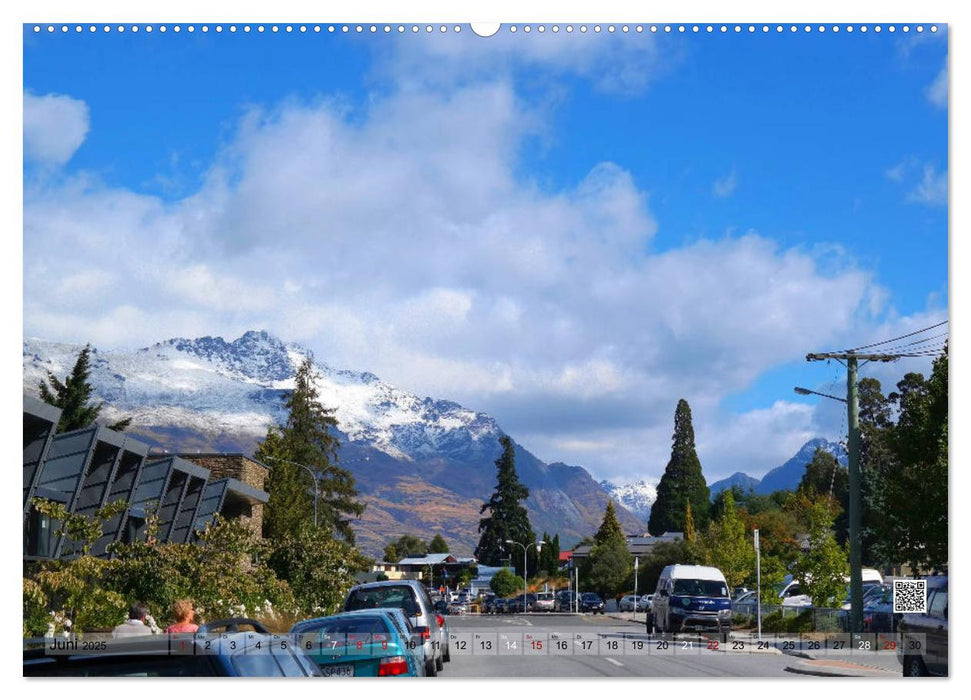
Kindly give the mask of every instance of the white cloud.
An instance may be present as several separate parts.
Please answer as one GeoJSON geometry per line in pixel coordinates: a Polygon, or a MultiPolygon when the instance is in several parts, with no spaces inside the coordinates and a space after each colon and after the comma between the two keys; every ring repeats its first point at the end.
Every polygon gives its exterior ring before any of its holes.
{"type": "Polygon", "coordinates": [[[716,197],[723,198],[730,197],[734,192],[737,186],[737,176],[734,167],[730,173],[715,180],[713,184],[713,192],[716,197]]]}
{"type": "Polygon", "coordinates": [[[948,99],[948,77],[947,62],[945,58],[945,64],[933,82],[926,88],[925,93],[928,100],[934,105],[946,110],[948,99]]]}
{"type": "Polygon", "coordinates": [[[50,94],[38,97],[26,90],[23,94],[24,152],[24,159],[46,166],[60,166],[67,162],[81,146],[89,130],[89,108],[84,101],[61,95],[50,94]]]}
{"type": "Polygon", "coordinates": [[[644,92],[654,80],[672,70],[681,60],[674,43],[660,49],[660,37],[644,33],[605,35],[592,32],[502,33],[486,39],[469,32],[436,36],[434,41],[416,41],[414,37],[390,37],[378,71],[406,90],[429,85],[451,85],[515,74],[544,77],[575,76],[591,82],[601,92],[628,95],[644,92]]]}
{"type": "Polygon", "coordinates": [[[218,334],[231,337],[249,328],[264,328],[313,349],[318,359],[334,366],[371,371],[409,391],[451,399],[494,414],[506,430],[543,459],[581,462],[598,473],[658,476],[669,455],[674,405],[681,396],[690,401],[712,475],[730,467],[727,455],[733,450],[766,469],[807,433],[812,418],[785,403],[739,419],[718,408],[725,396],[745,389],[765,371],[867,326],[887,303],[873,281],[839,250],[784,249],[757,233],[707,240],[657,254],[650,249],[657,227],[648,195],[622,163],[590,163],[588,174],[558,190],[545,190],[520,173],[519,154],[524,141],[547,128],[541,116],[521,103],[507,82],[499,81],[442,92],[394,92],[358,112],[336,102],[290,103],[247,113],[197,193],[170,204],[78,176],[28,189],[24,204],[24,333],[74,342],[138,346],[175,336],[218,334]],[[781,436],[768,452],[742,439],[762,427],[781,436]],[[64,261],[87,276],[60,282],[64,261]],[[610,445],[592,455],[589,445],[610,445]]]}
{"type": "Polygon", "coordinates": [[[948,171],[938,173],[934,165],[927,163],[922,163],[918,158],[911,156],[884,172],[887,178],[897,183],[909,185],[910,189],[906,197],[908,202],[923,204],[933,206],[946,206],[948,202],[948,171]],[[916,180],[917,173],[921,173],[920,180],[916,180]]]}
{"type": "Polygon", "coordinates": [[[908,195],[908,201],[924,204],[939,206],[946,206],[948,202],[948,192],[947,171],[938,174],[932,165],[925,165],[923,169],[923,178],[908,195]]]}

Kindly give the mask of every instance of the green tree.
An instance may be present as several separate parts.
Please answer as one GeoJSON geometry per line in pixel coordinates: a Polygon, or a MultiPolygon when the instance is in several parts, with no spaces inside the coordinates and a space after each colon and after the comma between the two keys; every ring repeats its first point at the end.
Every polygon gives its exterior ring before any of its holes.
{"type": "Polygon", "coordinates": [[[581,568],[581,577],[587,586],[591,587],[604,598],[613,597],[623,589],[633,567],[633,557],[628,549],[626,539],[617,519],[612,500],[608,500],[602,522],[594,538],[594,543],[581,568]]]}
{"type": "Polygon", "coordinates": [[[515,445],[507,435],[499,438],[502,449],[502,453],[495,463],[497,470],[497,486],[489,501],[481,506],[480,513],[488,511],[488,515],[479,521],[480,539],[475,551],[475,556],[480,563],[491,566],[499,566],[504,559],[512,559],[514,566],[518,559],[515,555],[519,548],[506,543],[507,539],[528,546],[536,540],[523,502],[530,492],[519,480],[515,470],[515,445]]]}
{"type": "Polygon", "coordinates": [[[695,441],[690,408],[686,400],[680,399],[675,412],[675,427],[671,457],[666,467],[657,489],[657,499],[652,507],[648,527],[650,533],[656,536],[668,532],[683,532],[685,528],[686,504],[690,500],[696,527],[701,530],[707,525],[710,495],[695,448],[695,441]]]}
{"type": "Polygon", "coordinates": [[[719,519],[711,522],[703,539],[701,549],[704,554],[705,563],[718,568],[722,571],[730,588],[742,585],[751,578],[754,571],[755,559],[753,545],[747,540],[745,524],[735,508],[732,490],[726,490],[721,494],[722,500],[721,515],[719,519]]]}
{"type": "Polygon", "coordinates": [[[428,545],[428,553],[449,553],[449,546],[441,534],[436,534],[428,545]]]}
{"type": "Polygon", "coordinates": [[[271,468],[267,483],[270,500],[265,509],[264,520],[265,536],[272,538],[299,532],[305,522],[312,521],[314,479],[307,470],[317,473],[318,504],[318,525],[335,533],[350,544],[354,544],[354,533],[349,520],[360,516],[365,506],[357,500],[358,496],[353,476],[338,465],[337,454],[339,443],[331,432],[337,428],[334,410],[324,408],[320,402],[315,382],[317,377],[311,359],[307,356],[297,369],[293,388],[284,400],[288,415],[286,424],[271,428],[256,452],[256,458],[267,463],[271,468]]]}
{"type": "Polygon", "coordinates": [[[396,563],[402,559],[413,556],[419,557],[424,556],[430,552],[430,544],[411,534],[405,534],[387,545],[384,550],[384,560],[388,562],[396,563]]]}
{"type": "Polygon", "coordinates": [[[594,537],[595,544],[602,544],[608,541],[617,540],[627,542],[622,529],[617,519],[613,501],[608,499],[602,522],[597,532],[594,537]]]}
{"type": "Polygon", "coordinates": [[[346,542],[335,538],[326,530],[307,525],[296,533],[288,533],[277,539],[265,542],[263,555],[266,562],[279,578],[288,582],[292,590],[299,608],[312,616],[330,615],[340,610],[349,589],[355,582],[354,573],[369,570],[371,562],[346,542]]]}
{"type": "Polygon", "coordinates": [[[514,594],[518,591],[522,591],[525,585],[522,578],[517,576],[509,568],[503,568],[490,579],[490,588],[499,598],[507,598],[514,594]]]}
{"type": "Polygon", "coordinates": [[[813,500],[811,494],[803,493],[793,497],[792,506],[808,529],[808,549],[797,558],[792,573],[817,607],[838,607],[844,600],[847,587],[846,578],[849,572],[848,550],[837,543],[832,528],[834,516],[830,504],[825,500],[813,500]]]}
{"type": "Polygon", "coordinates": [[[926,382],[920,373],[908,373],[888,398],[897,408],[899,415],[896,425],[890,430],[890,444],[896,459],[894,467],[884,472],[881,487],[885,520],[879,530],[885,551],[896,554],[897,560],[908,563],[914,570],[927,572],[944,569],[948,563],[948,353],[945,345],[945,352],[934,361],[931,377],[926,382]]]}
{"type": "MultiPolygon", "coordinates": [[[[47,375],[47,381],[39,382],[40,398],[47,403],[60,408],[62,412],[56,429],[58,433],[70,431],[86,427],[96,421],[104,405],[91,403],[94,388],[89,384],[91,347],[89,343],[80,352],[71,372],[62,383],[51,371],[47,375]]],[[[127,418],[108,426],[114,430],[123,431],[129,426],[131,419],[127,418]]]]}

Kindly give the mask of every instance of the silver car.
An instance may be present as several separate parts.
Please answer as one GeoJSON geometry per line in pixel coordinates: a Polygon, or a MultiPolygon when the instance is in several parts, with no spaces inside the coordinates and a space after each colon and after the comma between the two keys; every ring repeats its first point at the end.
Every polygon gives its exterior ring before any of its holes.
{"type": "Polygon", "coordinates": [[[450,659],[449,632],[445,618],[437,614],[430,598],[424,587],[416,581],[404,580],[395,580],[360,584],[351,588],[342,609],[347,612],[363,609],[392,607],[401,609],[408,617],[422,638],[426,662],[426,675],[435,676],[450,659]]]}

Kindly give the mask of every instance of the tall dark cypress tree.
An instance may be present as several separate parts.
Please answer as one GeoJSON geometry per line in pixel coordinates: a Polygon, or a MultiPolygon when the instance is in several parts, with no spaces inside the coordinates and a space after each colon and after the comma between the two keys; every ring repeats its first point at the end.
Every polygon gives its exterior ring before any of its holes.
{"type": "Polygon", "coordinates": [[[318,526],[332,530],[353,545],[354,533],[349,521],[363,512],[365,506],[356,500],[358,495],[353,477],[348,471],[338,466],[337,457],[339,442],[330,432],[338,426],[333,409],[325,409],[320,403],[315,383],[316,374],[309,356],[300,364],[295,377],[295,385],[284,401],[289,414],[285,424],[270,429],[265,440],[258,446],[255,457],[271,466],[266,488],[271,497],[264,517],[264,534],[271,538],[297,532],[313,520],[313,478],[307,469],[318,473],[318,526]]]}
{"type": "MultiPolygon", "coordinates": [[[[65,432],[86,427],[96,421],[102,409],[102,404],[91,404],[93,389],[89,382],[91,345],[87,344],[81,351],[70,374],[62,382],[53,373],[49,372],[47,382],[41,381],[39,385],[41,399],[47,403],[62,409],[56,432],[65,432]]],[[[115,430],[123,431],[130,424],[130,417],[109,426],[115,430]]]]}
{"type": "Polygon", "coordinates": [[[521,576],[522,549],[518,546],[507,544],[506,539],[529,546],[536,540],[530,525],[527,511],[521,502],[528,497],[529,491],[519,480],[515,470],[515,446],[509,436],[502,436],[499,440],[504,451],[495,462],[497,469],[497,486],[490,500],[481,507],[480,514],[488,511],[488,515],[479,521],[480,540],[474,554],[479,562],[488,566],[498,566],[509,559],[521,576]]]}
{"type": "Polygon", "coordinates": [[[701,530],[707,525],[710,493],[703,475],[701,466],[695,450],[695,443],[690,408],[686,400],[680,399],[676,409],[672,453],[657,489],[657,499],[652,507],[648,527],[650,533],[656,536],[668,532],[684,532],[686,504],[689,500],[696,529],[701,530]]]}

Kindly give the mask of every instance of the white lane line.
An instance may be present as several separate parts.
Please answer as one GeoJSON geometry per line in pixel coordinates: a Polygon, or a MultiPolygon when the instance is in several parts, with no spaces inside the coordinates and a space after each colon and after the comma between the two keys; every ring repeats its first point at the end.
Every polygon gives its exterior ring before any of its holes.
{"type": "Polygon", "coordinates": [[[623,667],[625,665],[618,661],[614,659],[609,657],[605,657],[606,661],[607,661],[619,667],[623,667]]]}

